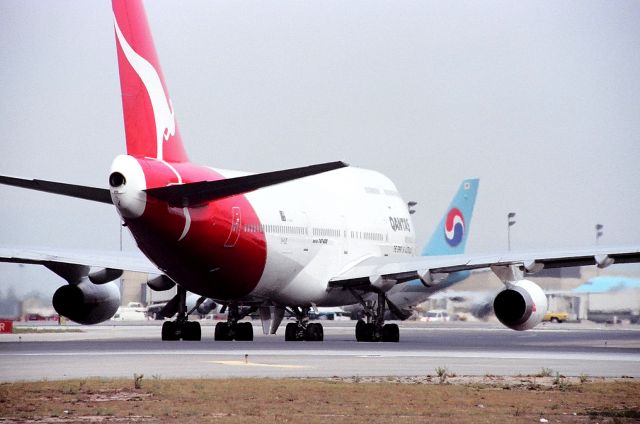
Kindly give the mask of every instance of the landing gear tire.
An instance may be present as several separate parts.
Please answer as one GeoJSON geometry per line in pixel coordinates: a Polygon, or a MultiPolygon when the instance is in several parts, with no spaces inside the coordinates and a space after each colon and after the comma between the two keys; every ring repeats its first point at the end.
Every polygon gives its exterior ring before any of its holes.
{"type": "Polygon", "coordinates": [[[251,322],[242,322],[231,325],[227,322],[220,322],[216,324],[214,335],[214,341],[230,341],[234,340],[239,341],[253,341],[253,328],[251,322]]]}
{"type": "Polygon", "coordinates": [[[312,323],[307,325],[305,341],[323,341],[323,328],[321,324],[317,323],[312,323]]]}
{"type": "Polygon", "coordinates": [[[288,323],[285,329],[285,341],[307,341],[312,342],[319,341],[323,341],[324,333],[322,325],[318,323],[310,323],[305,327],[300,326],[298,323],[288,323]]]}
{"type": "Polygon", "coordinates": [[[297,341],[297,323],[288,323],[285,328],[285,341],[297,341]]]}
{"type": "MultiPolygon", "coordinates": [[[[186,289],[178,285],[177,294],[162,310],[156,313],[156,317],[172,316],[177,312],[177,320],[164,322],[162,328],[161,335],[162,341],[175,341],[179,340],[192,341],[201,341],[201,328],[200,323],[188,321],[188,315],[197,308],[193,308],[190,312],[186,308],[186,289]],[[170,308],[166,308],[170,305],[174,305],[170,308]]],[[[204,296],[198,302],[197,306],[205,300],[204,296]]]]}
{"type": "Polygon", "coordinates": [[[188,321],[183,323],[182,330],[182,339],[186,341],[201,341],[201,330],[200,323],[196,322],[190,322],[188,321]]]}
{"type": "Polygon", "coordinates": [[[236,324],[235,335],[235,341],[253,341],[253,328],[251,322],[242,322],[236,324]]]}
{"type": "Polygon", "coordinates": [[[363,319],[358,320],[355,330],[357,342],[399,342],[399,328],[397,324],[384,324],[384,318],[386,310],[386,305],[389,305],[389,310],[402,319],[406,319],[404,312],[388,299],[383,291],[377,291],[377,302],[366,300],[356,292],[352,290],[352,294],[359,299],[366,317],[366,323],[363,319]]]}
{"type": "Polygon", "coordinates": [[[227,323],[225,322],[218,322],[215,327],[214,334],[214,340],[217,341],[230,341],[231,339],[229,336],[229,327],[227,323]]]}
{"type": "Polygon", "coordinates": [[[178,321],[167,321],[163,323],[162,330],[162,341],[176,341],[181,339],[187,341],[201,341],[201,328],[199,323],[186,321],[182,322],[178,321]]]}
{"type": "Polygon", "coordinates": [[[356,327],[356,338],[358,342],[369,342],[373,341],[374,330],[375,330],[373,323],[367,323],[362,320],[358,320],[356,327]]]}
{"type": "Polygon", "coordinates": [[[395,343],[399,342],[399,328],[397,324],[387,324],[383,326],[382,337],[382,342],[395,342],[395,343]]]}
{"type": "Polygon", "coordinates": [[[360,319],[356,325],[356,338],[358,342],[399,342],[399,328],[397,324],[387,324],[382,327],[382,331],[376,331],[376,326],[372,323],[366,323],[360,319]]]}
{"type": "Polygon", "coordinates": [[[172,321],[167,321],[163,323],[162,329],[162,333],[161,333],[163,342],[164,341],[174,341],[179,340],[179,337],[176,330],[177,328],[176,323],[172,321]]]}

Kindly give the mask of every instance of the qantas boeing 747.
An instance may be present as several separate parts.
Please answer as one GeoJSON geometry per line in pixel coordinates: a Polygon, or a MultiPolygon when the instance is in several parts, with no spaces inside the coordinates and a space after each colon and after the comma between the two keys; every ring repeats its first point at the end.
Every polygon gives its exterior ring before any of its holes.
{"type": "Polygon", "coordinates": [[[463,278],[470,269],[491,268],[506,285],[493,301],[496,315],[503,324],[515,330],[527,330],[540,323],[548,305],[544,292],[524,276],[545,268],[584,265],[607,266],[614,263],[640,262],[639,246],[525,254],[467,255],[462,250],[479,181],[465,179],[424,255],[416,255],[414,228],[408,208],[392,181],[378,172],[353,167],[337,162],[257,174],[199,166],[190,161],[182,141],[141,0],[113,0],[112,6],[125,128],[126,154],[115,157],[108,178],[109,188],[97,188],[56,182],[1,176],[0,183],[113,205],[148,261],[105,255],[66,254],[60,251],[27,250],[8,247],[0,249],[0,261],[45,265],[69,283],[56,291],[52,302],[60,314],[85,325],[111,319],[120,304],[120,292],[114,281],[126,270],[158,274],[147,284],[156,291],[177,287],[177,296],[164,307],[163,316],[176,318],[163,324],[162,340],[201,340],[200,324],[188,321],[187,291],[200,296],[199,303],[212,300],[228,308],[228,320],[215,326],[215,340],[253,340],[252,326],[240,319],[257,310],[274,334],[288,309],[297,319],[286,326],[285,340],[323,341],[322,325],[309,322],[309,311],[316,306],[362,305],[366,318],[357,322],[355,333],[357,341],[399,341],[398,325],[385,323],[386,310],[403,315],[392,295],[416,283],[431,289],[463,278]]]}

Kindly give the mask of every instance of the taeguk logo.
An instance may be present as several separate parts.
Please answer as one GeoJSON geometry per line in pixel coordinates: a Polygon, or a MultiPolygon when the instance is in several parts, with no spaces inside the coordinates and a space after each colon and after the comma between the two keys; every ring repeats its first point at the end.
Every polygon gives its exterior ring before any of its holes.
{"type": "Polygon", "coordinates": [[[448,213],[446,218],[444,230],[445,240],[451,247],[455,247],[459,245],[463,238],[465,226],[464,222],[464,218],[460,210],[456,208],[452,208],[448,213]]]}

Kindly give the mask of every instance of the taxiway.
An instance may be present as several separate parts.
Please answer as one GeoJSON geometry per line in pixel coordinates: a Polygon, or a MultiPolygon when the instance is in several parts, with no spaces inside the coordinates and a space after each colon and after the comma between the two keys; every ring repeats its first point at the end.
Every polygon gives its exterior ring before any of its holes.
{"type": "Polygon", "coordinates": [[[131,377],[134,373],[143,374],[148,378],[325,377],[382,376],[417,376],[434,375],[437,368],[445,368],[451,373],[474,376],[493,375],[530,375],[538,373],[544,368],[569,376],[640,377],[640,326],[613,326],[574,324],[546,325],[528,332],[517,332],[503,328],[497,324],[451,323],[430,323],[401,322],[401,343],[357,343],[353,334],[355,322],[324,322],[325,342],[285,342],[283,335],[263,336],[258,322],[254,322],[255,341],[251,342],[215,342],[212,337],[213,326],[204,325],[202,342],[163,342],[159,340],[160,328],[156,322],[143,325],[103,325],[87,327],[68,326],[81,332],[24,333],[0,335],[0,381],[7,381],[101,377],[131,377]]]}

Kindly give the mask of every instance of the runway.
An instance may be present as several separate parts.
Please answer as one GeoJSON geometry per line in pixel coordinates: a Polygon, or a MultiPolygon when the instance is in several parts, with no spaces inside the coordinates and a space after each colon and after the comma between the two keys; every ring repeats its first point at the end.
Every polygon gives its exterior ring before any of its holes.
{"type": "Polygon", "coordinates": [[[498,324],[401,322],[401,343],[357,343],[354,336],[354,322],[324,322],[325,342],[285,342],[283,335],[263,336],[258,321],[254,323],[255,340],[251,342],[213,342],[213,326],[203,326],[203,340],[199,342],[163,342],[159,340],[160,328],[156,322],[143,325],[103,325],[87,327],[73,326],[78,332],[0,335],[0,381],[43,380],[96,377],[130,377],[134,374],[144,374],[145,378],[326,377],[381,376],[423,376],[436,374],[436,368],[443,367],[458,375],[482,376],[487,375],[533,375],[546,368],[567,376],[640,377],[640,325],[612,326],[576,324],[549,324],[528,332],[516,332],[502,327],[498,324]]]}

